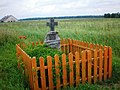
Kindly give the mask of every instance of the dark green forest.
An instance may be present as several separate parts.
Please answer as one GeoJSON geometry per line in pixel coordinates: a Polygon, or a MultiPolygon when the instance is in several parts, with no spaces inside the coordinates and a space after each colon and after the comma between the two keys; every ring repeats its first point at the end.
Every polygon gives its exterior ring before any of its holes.
{"type": "MultiPolygon", "coordinates": [[[[95,15],[81,16],[64,16],[52,17],[55,19],[65,19],[78,18],[120,18],[120,13],[118,12],[116,13],[106,13],[103,15],[95,15]]],[[[52,18],[50,17],[36,17],[32,18],[28,18],[20,19],[20,21],[25,20],[42,20],[52,18]]]]}
{"type": "MultiPolygon", "coordinates": [[[[103,18],[103,15],[95,15],[97,16],[93,15],[89,15],[87,16],[65,16],[53,17],[55,19],[66,19],[79,18],[103,18]]],[[[23,20],[42,20],[52,18],[50,17],[37,17],[33,18],[30,18],[20,19],[20,21],[23,20]]]]}
{"type": "Polygon", "coordinates": [[[117,13],[113,13],[109,14],[111,13],[106,13],[104,14],[104,18],[120,18],[120,13],[118,11],[117,13]]]}

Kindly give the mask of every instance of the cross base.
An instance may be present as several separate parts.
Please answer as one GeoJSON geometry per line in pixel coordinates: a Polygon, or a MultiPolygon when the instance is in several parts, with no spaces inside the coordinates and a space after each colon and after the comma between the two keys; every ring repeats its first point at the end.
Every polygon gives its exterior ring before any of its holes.
{"type": "Polygon", "coordinates": [[[53,31],[49,31],[46,36],[45,41],[44,39],[44,44],[46,44],[50,46],[51,48],[55,48],[60,49],[60,37],[58,36],[58,32],[53,31]]]}

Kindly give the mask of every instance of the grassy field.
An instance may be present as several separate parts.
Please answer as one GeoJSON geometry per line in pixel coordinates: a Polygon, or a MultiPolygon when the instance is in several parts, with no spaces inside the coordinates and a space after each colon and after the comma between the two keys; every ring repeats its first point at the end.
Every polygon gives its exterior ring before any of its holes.
{"type": "MultiPolygon", "coordinates": [[[[99,18],[101,19],[80,19],[60,20],[55,20],[59,23],[57,27],[56,25],[56,31],[58,31],[61,38],[68,38],[75,39],[88,42],[110,46],[113,48],[113,75],[111,79],[103,82],[104,83],[99,83],[92,85],[87,84],[85,85],[81,85],[81,83],[78,87],[74,88],[74,87],[69,88],[69,87],[65,89],[76,90],[82,89],[84,90],[88,89],[93,90],[93,89],[100,90],[106,90],[112,89],[117,90],[115,89],[120,89],[120,43],[120,19],[105,19],[99,18]]],[[[49,31],[49,27],[46,26],[46,20],[42,21],[25,21],[9,23],[0,23],[0,78],[1,76],[0,85],[0,89],[5,90],[29,90],[29,87],[26,81],[25,82],[25,78],[20,72],[17,68],[17,61],[16,57],[15,44],[18,43],[22,42],[24,40],[20,40],[18,37],[22,35],[24,35],[28,38],[23,42],[41,41],[44,41],[45,36],[48,31],[49,31]]]]}

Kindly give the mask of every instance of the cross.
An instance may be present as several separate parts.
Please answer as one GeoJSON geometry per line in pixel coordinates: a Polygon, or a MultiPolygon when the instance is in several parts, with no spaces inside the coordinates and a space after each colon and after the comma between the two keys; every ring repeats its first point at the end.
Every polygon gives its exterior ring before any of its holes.
{"type": "Polygon", "coordinates": [[[47,26],[51,27],[50,28],[50,31],[54,31],[54,27],[58,25],[58,22],[54,22],[54,18],[50,18],[50,22],[47,22],[47,26]]]}

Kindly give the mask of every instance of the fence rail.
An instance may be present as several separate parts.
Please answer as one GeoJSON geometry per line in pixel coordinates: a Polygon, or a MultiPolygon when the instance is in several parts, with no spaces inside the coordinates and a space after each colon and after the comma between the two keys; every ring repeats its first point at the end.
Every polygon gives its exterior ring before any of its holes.
{"type": "MultiPolygon", "coordinates": [[[[55,89],[59,89],[62,87],[71,86],[76,85],[76,86],[80,83],[84,84],[87,80],[88,83],[95,83],[98,81],[107,80],[105,79],[111,78],[112,74],[112,48],[110,47],[86,43],[87,42],[81,42],[77,40],[66,39],[62,39],[64,40],[61,40],[61,49],[64,53],[61,57],[56,54],[54,57],[48,56],[47,57],[47,65],[44,64],[44,58],[42,57],[39,58],[39,65],[41,66],[37,66],[36,61],[36,57],[34,57],[32,58],[25,53],[20,46],[21,45],[16,45],[17,55],[18,59],[22,61],[24,64],[25,75],[27,76],[27,79],[29,82],[31,90],[44,90],[48,89],[51,90],[55,89]],[[53,65],[52,61],[54,58],[55,62],[53,65]]],[[[20,63],[19,61],[18,66],[20,68],[21,68],[20,63]]]]}

